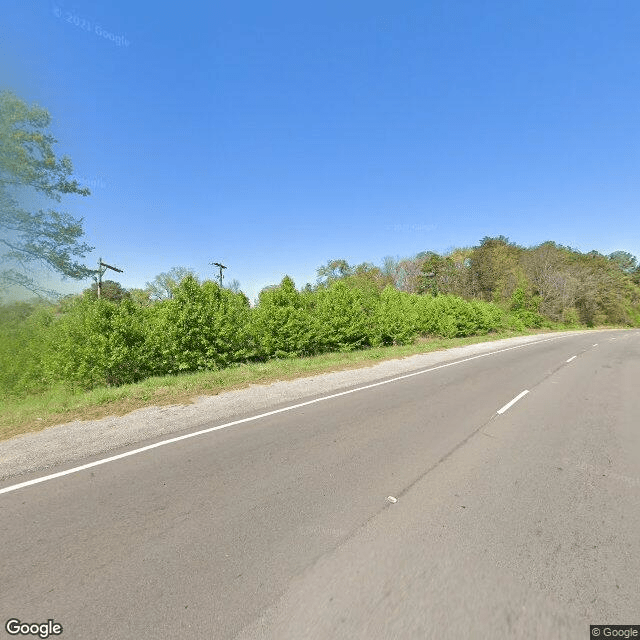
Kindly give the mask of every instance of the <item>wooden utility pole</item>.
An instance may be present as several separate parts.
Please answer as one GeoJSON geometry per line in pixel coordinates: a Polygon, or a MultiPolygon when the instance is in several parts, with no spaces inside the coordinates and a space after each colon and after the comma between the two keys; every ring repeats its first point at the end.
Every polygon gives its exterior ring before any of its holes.
{"type": "Polygon", "coordinates": [[[219,283],[221,289],[222,287],[223,273],[223,269],[226,269],[227,267],[217,262],[213,262],[215,263],[209,263],[215,266],[219,267],[219,283]]]}
{"type": "Polygon", "coordinates": [[[102,258],[99,258],[98,265],[98,271],[97,269],[98,277],[94,278],[97,282],[98,288],[97,286],[98,292],[98,299],[100,299],[101,295],[102,281],[102,277],[108,268],[117,272],[123,273],[123,270],[117,268],[102,262],[102,258]]]}

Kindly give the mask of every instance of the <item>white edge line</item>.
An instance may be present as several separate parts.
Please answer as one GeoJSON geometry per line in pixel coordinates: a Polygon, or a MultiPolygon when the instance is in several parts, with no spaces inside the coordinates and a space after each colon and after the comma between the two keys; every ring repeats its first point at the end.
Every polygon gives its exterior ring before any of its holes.
{"type": "Polygon", "coordinates": [[[566,360],[566,363],[568,363],[575,359],[577,356],[575,355],[566,360]]]}
{"type": "Polygon", "coordinates": [[[519,400],[527,394],[530,392],[528,390],[524,390],[509,402],[496,412],[499,414],[503,414],[505,412],[519,400]]]}
{"type": "MultiPolygon", "coordinates": [[[[531,342],[478,355],[407,374],[367,385],[325,396],[293,405],[212,427],[168,439],[79,466],[6,487],[0,489],[0,494],[8,493],[16,490],[75,473],[104,464],[118,460],[173,443],[209,433],[229,427],[249,422],[320,402],[409,378],[503,352],[564,338],[570,336],[557,336],[557,337],[531,342]]],[[[524,391],[507,405],[497,412],[503,412],[529,391],[524,391]]]]}

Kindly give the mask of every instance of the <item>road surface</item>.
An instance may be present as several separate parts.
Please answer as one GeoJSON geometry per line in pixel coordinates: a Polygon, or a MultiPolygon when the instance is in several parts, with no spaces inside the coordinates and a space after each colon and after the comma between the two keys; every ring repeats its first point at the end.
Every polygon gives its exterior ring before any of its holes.
{"type": "Polygon", "coordinates": [[[63,626],[62,638],[352,639],[357,638],[589,638],[589,624],[640,624],[640,331],[605,331],[541,337],[540,341],[442,365],[346,392],[315,397],[311,386],[308,399],[230,425],[166,442],[160,438],[41,472],[14,477],[0,483],[0,613],[3,626],[11,618],[39,624],[51,619],[63,626]]]}

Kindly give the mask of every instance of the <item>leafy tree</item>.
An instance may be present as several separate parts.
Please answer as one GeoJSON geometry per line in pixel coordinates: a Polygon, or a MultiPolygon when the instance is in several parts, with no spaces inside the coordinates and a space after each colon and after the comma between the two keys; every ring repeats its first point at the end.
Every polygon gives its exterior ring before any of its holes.
{"type": "Polygon", "coordinates": [[[520,279],[519,266],[521,251],[519,247],[503,236],[483,238],[479,246],[475,247],[471,257],[471,267],[473,278],[477,284],[478,292],[481,298],[488,301],[501,301],[508,300],[514,290],[518,285],[520,279]]]}
{"type": "Polygon", "coordinates": [[[578,280],[571,266],[571,252],[565,248],[551,241],[547,241],[526,251],[522,259],[523,268],[532,291],[532,295],[537,297],[539,301],[539,311],[546,316],[554,320],[561,320],[566,309],[573,307],[578,286],[578,280]]]}
{"type": "Polygon", "coordinates": [[[625,274],[632,274],[638,265],[637,258],[630,253],[623,251],[615,251],[607,256],[610,260],[616,264],[625,274]]]}
{"type": "MultiPolygon", "coordinates": [[[[101,292],[100,297],[115,302],[119,302],[125,299],[131,299],[131,293],[119,283],[111,280],[106,280],[101,282],[101,292]]],[[[84,291],[97,298],[98,296],[98,283],[93,283],[90,288],[84,291]]]]}
{"type": "Polygon", "coordinates": [[[578,281],[577,292],[575,298],[575,306],[581,322],[590,326],[609,323],[614,324],[625,324],[631,322],[630,307],[633,300],[634,290],[633,284],[628,275],[624,273],[616,263],[596,251],[592,251],[586,254],[572,252],[570,257],[573,270],[578,281]]]}
{"type": "Polygon", "coordinates": [[[384,274],[380,268],[370,263],[364,262],[353,268],[351,274],[342,279],[350,288],[355,288],[372,293],[380,293],[385,287],[393,284],[393,279],[389,276],[384,274]]]}
{"type": "Polygon", "coordinates": [[[434,297],[441,291],[440,283],[446,271],[450,266],[447,262],[451,262],[448,258],[441,256],[434,252],[423,252],[421,255],[423,260],[420,272],[418,287],[418,293],[431,293],[434,297]]]}
{"type": "Polygon", "coordinates": [[[224,287],[234,293],[240,293],[241,291],[241,287],[240,283],[237,279],[233,279],[224,287]]]}
{"type": "Polygon", "coordinates": [[[142,307],[150,307],[153,303],[150,297],[150,292],[146,289],[137,288],[133,288],[128,291],[130,299],[136,304],[142,307]]]}
{"type": "Polygon", "coordinates": [[[320,266],[317,270],[317,279],[319,285],[327,285],[336,280],[353,274],[353,269],[345,259],[334,259],[329,261],[328,261],[326,265],[320,266]]]}
{"type": "Polygon", "coordinates": [[[545,319],[535,311],[535,302],[528,296],[524,286],[519,286],[512,294],[510,302],[510,308],[512,315],[522,322],[525,327],[542,327],[545,319]]]}
{"type": "Polygon", "coordinates": [[[433,292],[434,287],[439,294],[446,294],[455,295],[466,299],[474,297],[478,292],[474,289],[472,274],[470,266],[473,250],[469,248],[459,248],[451,250],[447,255],[438,256],[435,252],[423,252],[418,255],[425,259],[432,258],[431,263],[426,265],[427,273],[433,273],[434,277],[424,280],[424,276],[419,283],[418,292],[433,292]]]}
{"type": "Polygon", "coordinates": [[[146,287],[149,293],[150,299],[155,300],[167,300],[172,298],[175,290],[186,277],[191,276],[198,280],[194,270],[183,266],[178,266],[156,276],[152,281],[146,283],[146,287]]]}
{"type": "Polygon", "coordinates": [[[51,115],[38,105],[29,106],[10,91],[1,91],[0,96],[0,245],[4,251],[0,256],[0,261],[8,265],[0,274],[0,281],[6,285],[17,285],[38,294],[56,294],[44,290],[30,274],[36,264],[54,271],[66,278],[81,280],[91,276],[94,271],[78,261],[94,248],[80,241],[83,235],[82,219],[73,218],[70,214],[52,209],[41,209],[35,212],[26,210],[18,203],[28,196],[36,195],[58,202],[67,194],[89,195],[90,191],[71,178],[74,169],[71,160],[67,155],[57,159],[53,149],[57,141],[47,130],[51,122],[51,115]]]}

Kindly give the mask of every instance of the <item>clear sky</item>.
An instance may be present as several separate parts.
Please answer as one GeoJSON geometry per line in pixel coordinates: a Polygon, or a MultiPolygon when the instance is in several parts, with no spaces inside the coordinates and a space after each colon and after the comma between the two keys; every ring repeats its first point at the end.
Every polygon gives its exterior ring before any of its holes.
{"type": "MultiPolygon", "coordinates": [[[[250,298],[288,273],[299,286],[315,281],[315,268],[333,258],[381,263],[382,258],[477,244],[486,235],[504,235],[526,247],[549,239],[585,251],[626,250],[640,257],[639,175],[640,163],[640,3],[636,0],[527,1],[451,0],[275,2],[153,2],[130,0],[3,0],[3,23],[0,27],[0,77],[2,86],[50,110],[58,152],[70,154],[77,173],[94,192],[89,198],[67,197],[64,209],[85,219],[86,240],[97,248],[88,258],[92,265],[99,257],[126,270],[118,279],[125,287],[141,287],[159,273],[179,265],[192,267],[204,278],[215,274],[209,262],[222,261],[250,298]]],[[[60,285],[59,289],[78,290],[91,283],[60,285]]]]}

